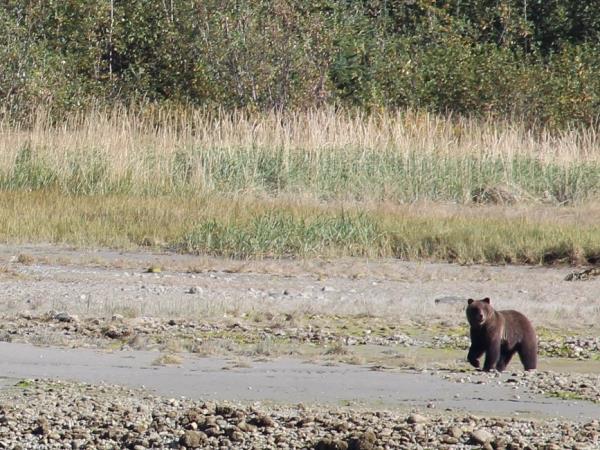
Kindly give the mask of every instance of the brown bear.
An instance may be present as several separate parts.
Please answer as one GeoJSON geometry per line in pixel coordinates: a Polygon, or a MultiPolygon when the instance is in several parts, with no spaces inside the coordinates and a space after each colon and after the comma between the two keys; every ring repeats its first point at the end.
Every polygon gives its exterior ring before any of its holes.
{"type": "Polygon", "coordinates": [[[481,300],[468,299],[468,305],[466,311],[467,318],[470,325],[471,346],[468,353],[467,360],[476,368],[480,367],[479,358],[485,353],[486,355],[483,370],[488,371],[495,369],[500,372],[505,369],[515,352],[518,353],[525,370],[537,369],[537,338],[532,324],[522,313],[512,310],[497,311],[492,307],[489,297],[481,300]]]}

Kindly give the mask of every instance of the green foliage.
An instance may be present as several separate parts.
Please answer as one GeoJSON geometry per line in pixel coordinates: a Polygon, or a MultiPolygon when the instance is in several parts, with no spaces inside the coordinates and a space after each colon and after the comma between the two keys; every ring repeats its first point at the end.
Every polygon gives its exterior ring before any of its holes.
{"type": "Polygon", "coordinates": [[[14,189],[31,189],[36,190],[48,187],[54,184],[57,178],[56,174],[39,158],[35,156],[33,151],[29,144],[25,144],[20,150],[16,158],[12,174],[4,182],[14,189]]]}
{"type": "Polygon", "coordinates": [[[567,390],[553,390],[548,392],[548,396],[553,397],[555,397],[562,400],[586,400],[586,398],[582,395],[576,392],[571,391],[567,390]]]}
{"type": "Polygon", "coordinates": [[[462,263],[531,264],[582,263],[582,254],[590,255],[600,230],[596,227],[587,227],[576,231],[574,227],[531,223],[523,219],[514,220],[471,218],[433,218],[402,216],[390,217],[377,213],[368,215],[355,212],[334,211],[317,213],[307,210],[295,211],[284,210],[263,210],[249,215],[241,212],[228,218],[205,219],[175,239],[170,245],[182,252],[222,255],[239,258],[260,257],[339,255],[400,258],[406,260],[442,260],[462,263]]]}
{"type": "Polygon", "coordinates": [[[226,224],[213,220],[202,223],[181,238],[175,245],[180,251],[225,255],[238,258],[274,256],[316,255],[331,252],[343,247],[346,254],[357,256],[375,256],[381,244],[381,230],[375,221],[363,214],[347,214],[323,215],[307,218],[294,216],[282,211],[268,211],[253,217],[249,220],[245,219],[226,224]]]}
{"type": "Polygon", "coordinates": [[[156,148],[141,149],[142,158],[137,162],[123,167],[117,173],[108,169],[110,156],[94,148],[70,151],[59,163],[50,163],[51,152],[33,148],[27,143],[19,150],[13,163],[0,173],[0,190],[19,190],[57,189],[66,193],[78,195],[123,193],[128,194],[184,194],[202,192],[218,192],[229,194],[244,192],[262,193],[271,196],[303,194],[322,200],[344,200],[353,201],[378,200],[402,203],[425,200],[434,201],[470,202],[478,191],[500,185],[514,186],[519,202],[539,199],[562,204],[578,203],[597,198],[600,193],[600,165],[594,161],[572,161],[568,162],[544,161],[531,156],[487,156],[467,154],[439,155],[429,151],[400,152],[394,149],[344,148],[327,148],[309,155],[306,151],[291,151],[279,148],[179,148],[170,159],[155,154],[156,148]],[[159,173],[154,171],[156,166],[169,168],[159,173]]]}
{"type": "Polygon", "coordinates": [[[29,379],[21,379],[23,380],[19,380],[15,385],[15,387],[23,389],[26,389],[34,386],[34,381],[29,379]]]}
{"type": "Polygon", "coordinates": [[[5,106],[4,113],[21,117],[41,103],[52,106],[59,121],[63,112],[98,103],[166,102],[232,108],[305,108],[327,103],[371,109],[381,107],[411,107],[471,114],[517,115],[534,124],[544,123],[554,127],[595,123],[599,111],[600,3],[576,0],[527,1],[523,0],[413,0],[372,0],[345,2],[330,0],[212,0],[172,1],[122,0],[41,2],[8,0],[0,5],[0,97],[5,106]]]}

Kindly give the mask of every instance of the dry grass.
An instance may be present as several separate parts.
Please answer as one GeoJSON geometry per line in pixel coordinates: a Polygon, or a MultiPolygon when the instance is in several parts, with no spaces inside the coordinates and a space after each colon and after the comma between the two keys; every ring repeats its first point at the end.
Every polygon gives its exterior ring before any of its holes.
{"type": "Polygon", "coordinates": [[[341,341],[337,341],[331,345],[325,350],[324,354],[327,355],[348,356],[350,352],[346,346],[341,341]]]}
{"type": "Polygon", "coordinates": [[[182,357],[178,355],[170,353],[162,354],[153,361],[152,364],[157,366],[176,365],[181,365],[183,361],[182,357]]]}
{"type": "MultiPolygon", "coordinates": [[[[600,156],[596,150],[600,139],[594,130],[569,130],[552,134],[544,130],[528,130],[519,122],[473,119],[435,115],[426,112],[402,111],[384,111],[368,114],[352,111],[342,111],[331,108],[298,112],[209,112],[202,110],[191,110],[147,107],[141,110],[129,110],[122,108],[83,111],[67,117],[59,127],[53,126],[49,110],[41,109],[36,112],[27,129],[9,122],[0,123],[2,133],[1,145],[4,167],[16,158],[19,149],[26,145],[42,152],[54,162],[64,161],[76,154],[99,153],[110,157],[112,173],[116,175],[133,164],[143,165],[149,149],[156,152],[157,162],[166,161],[181,149],[188,147],[220,149],[248,149],[264,148],[306,152],[318,158],[318,152],[352,148],[385,150],[389,148],[404,154],[413,151],[441,154],[472,154],[508,158],[518,154],[566,162],[580,159],[598,161],[600,156]]],[[[163,175],[165,167],[159,164],[154,175],[163,175]]]]}
{"type": "Polygon", "coordinates": [[[596,195],[600,161],[599,140],[595,130],[572,130],[551,134],[542,130],[530,131],[517,122],[475,120],[404,111],[384,111],[368,115],[327,109],[285,113],[209,112],[201,110],[173,110],[163,109],[127,110],[118,108],[113,110],[90,110],[67,118],[61,126],[52,126],[48,111],[40,109],[27,128],[6,122],[0,123],[0,187],[7,189],[56,188],[73,194],[106,193],[153,193],[244,192],[256,195],[291,194],[320,199],[351,199],[395,201],[438,200],[469,201],[476,191],[498,185],[507,186],[520,194],[520,200],[557,202],[576,201],[596,195]]]}
{"type": "Polygon", "coordinates": [[[32,264],[34,263],[34,259],[33,256],[26,254],[22,253],[17,256],[17,262],[21,264],[28,265],[32,264]]]}

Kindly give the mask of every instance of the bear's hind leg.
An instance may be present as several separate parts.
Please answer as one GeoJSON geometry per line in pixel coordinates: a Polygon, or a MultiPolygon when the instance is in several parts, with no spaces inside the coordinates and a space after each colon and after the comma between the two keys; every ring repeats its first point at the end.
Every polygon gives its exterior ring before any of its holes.
{"type": "Polygon", "coordinates": [[[537,347],[536,343],[530,344],[523,342],[519,349],[519,356],[525,370],[532,370],[537,368],[537,347]]]}

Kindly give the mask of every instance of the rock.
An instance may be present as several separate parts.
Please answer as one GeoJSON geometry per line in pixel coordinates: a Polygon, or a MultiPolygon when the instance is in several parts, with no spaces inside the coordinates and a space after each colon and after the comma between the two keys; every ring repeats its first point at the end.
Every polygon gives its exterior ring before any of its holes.
{"type": "Polygon", "coordinates": [[[219,426],[218,425],[214,425],[205,429],[204,432],[207,436],[217,436],[221,434],[221,431],[219,426]]]}
{"type": "Polygon", "coordinates": [[[250,424],[251,423],[259,427],[274,427],[275,423],[272,418],[266,415],[262,414],[261,414],[250,420],[250,424]]]}
{"type": "Polygon", "coordinates": [[[232,442],[242,442],[244,439],[244,434],[240,431],[234,431],[230,434],[230,438],[232,442]]]}
{"type": "Polygon", "coordinates": [[[131,428],[132,430],[139,434],[143,434],[147,429],[147,427],[145,424],[141,423],[135,423],[137,424],[133,424],[131,428]]]}
{"type": "Polygon", "coordinates": [[[452,444],[450,445],[457,444],[459,441],[459,439],[453,436],[447,435],[443,435],[441,438],[441,442],[448,444],[452,444]]]}
{"type": "Polygon", "coordinates": [[[207,441],[207,435],[203,432],[191,430],[186,430],[179,440],[179,443],[184,446],[190,448],[198,448],[204,445],[207,441]]]}
{"type": "Polygon", "coordinates": [[[412,424],[425,423],[429,421],[430,420],[426,417],[422,415],[416,413],[412,413],[414,414],[409,415],[407,419],[406,418],[407,423],[412,424]]]}
{"type": "Polygon", "coordinates": [[[338,422],[334,427],[335,430],[339,432],[344,432],[348,431],[349,427],[348,423],[346,422],[338,422]]]}
{"type": "Polygon", "coordinates": [[[492,446],[494,450],[506,450],[507,448],[507,443],[504,439],[500,438],[498,438],[491,442],[491,446],[492,446]]]}
{"type": "Polygon", "coordinates": [[[66,312],[59,312],[61,313],[57,313],[54,317],[54,319],[60,322],[64,322],[68,323],[73,322],[77,322],[78,318],[76,315],[72,315],[66,312]]]}
{"type": "Polygon", "coordinates": [[[494,437],[491,433],[486,430],[482,429],[477,429],[477,430],[472,431],[470,436],[471,440],[474,444],[481,445],[485,444],[491,441],[494,437]]]}
{"type": "Polygon", "coordinates": [[[256,431],[257,427],[254,425],[246,423],[248,422],[242,421],[237,424],[238,429],[243,432],[251,432],[256,431]]]}
{"type": "Polygon", "coordinates": [[[370,430],[368,430],[363,433],[359,437],[351,438],[348,443],[348,450],[372,450],[375,448],[376,436],[374,432],[370,430]]]}
{"type": "Polygon", "coordinates": [[[231,406],[226,404],[221,404],[223,405],[216,405],[215,408],[215,414],[218,415],[225,417],[228,417],[234,414],[235,410],[236,409],[231,406]]]}
{"type": "MultiPolygon", "coordinates": [[[[531,448],[551,450],[559,448],[595,448],[598,442],[599,420],[573,421],[558,418],[538,423],[516,417],[508,419],[483,418],[458,412],[433,418],[415,413],[410,415],[386,411],[373,412],[361,410],[287,406],[283,408],[264,404],[244,406],[232,402],[224,403],[204,402],[183,398],[160,398],[148,392],[107,385],[98,386],[62,381],[31,380],[20,389],[0,390],[0,448],[41,448],[138,448],[204,448],[223,449],[304,448],[342,450],[376,450],[388,448],[477,448],[485,450],[520,450],[531,448]]],[[[594,379],[585,375],[543,373],[509,375],[521,383],[546,383],[550,386],[563,385],[562,389],[584,386],[595,388],[594,379]]],[[[473,375],[471,382],[475,382],[481,377],[473,375]]],[[[457,379],[465,375],[457,374],[457,379]]]]}
{"type": "Polygon", "coordinates": [[[60,434],[55,432],[50,432],[48,435],[48,439],[59,441],[61,438],[60,434]]]}
{"type": "Polygon", "coordinates": [[[444,296],[442,297],[436,298],[434,301],[435,304],[466,304],[467,300],[468,299],[464,297],[452,296],[444,296]]]}
{"type": "Polygon", "coordinates": [[[348,444],[344,441],[338,439],[328,438],[322,438],[315,444],[314,449],[317,450],[348,450],[348,444]]]}
{"type": "Polygon", "coordinates": [[[594,268],[585,269],[580,271],[576,271],[569,274],[565,278],[566,281],[575,281],[588,280],[600,275],[600,267],[592,267],[594,268]]]}
{"type": "Polygon", "coordinates": [[[448,434],[453,437],[458,439],[462,436],[463,432],[459,427],[455,426],[452,427],[448,429],[448,434]]]}
{"type": "Polygon", "coordinates": [[[107,337],[113,339],[120,339],[128,336],[131,334],[131,330],[130,330],[126,328],[120,328],[120,329],[114,326],[110,325],[105,327],[102,330],[102,334],[107,337]]]}
{"type": "Polygon", "coordinates": [[[49,424],[46,418],[42,417],[37,420],[37,427],[34,428],[33,433],[35,435],[40,435],[44,436],[49,434],[50,433],[49,424]]]}

